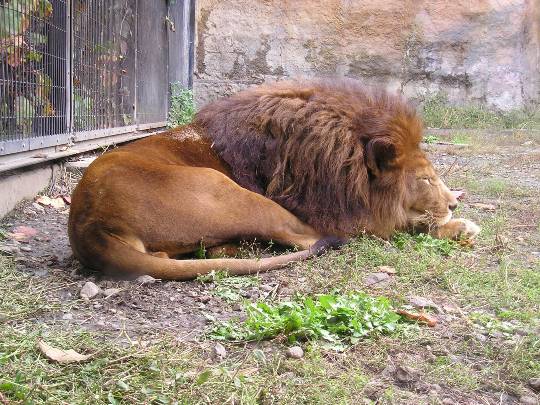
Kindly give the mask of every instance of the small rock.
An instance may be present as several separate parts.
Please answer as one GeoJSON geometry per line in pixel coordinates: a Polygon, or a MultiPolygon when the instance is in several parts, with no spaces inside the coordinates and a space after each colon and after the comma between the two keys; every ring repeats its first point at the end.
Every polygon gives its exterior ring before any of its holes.
{"type": "Polygon", "coordinates": [[[378,267],[377,268],[378,272],[380,272],[392,275],[396,274],[396,271],[394,267],[388,266],[380,266],[378,267]]]}
{"type": "Polygon", "coordinates": [[[221,343],[217,343],[214,347],[214,355],[221,360],[222,359],[223,359],[227,356],[227,352],[225,348],[221,343]]]}
{"type": "Polygon", "coordinates": [[[107,298],[117,294],[122,290],[118,288],[108,288],[103,291],[104,294],[107,298]]]}
{"type": "Polygon", "coordinates": [[[80,295],[82,299],[83,298],[91,299],[98,295],[101,291],[99,287],[94,283],[89,281],[90,282],[86,282],[80,291],[80,295]]]}
{"type": "Polygon", "coordinates": [[[396,368],[395,375],[395,380],[402,383],[408,383],[412,382],[417,381],[419,377],[419,373],[417,370],[407,366],[399,366],[396,368]]]}
{"type": "Polygon", "coordinates": [[[142,285],[153,284],[158,280],[153,277],[149,275],[143,275],[138,277],[137,276],[136,282],[141,284],[142,285]]]}
{"type": "Polygon", "coordinates": [[[436,392],[440,392],[442,391],[442,387],[438,384],[431,384],[431,390],[436,392]]]}
{"type": "Polygon", "coordinates": [[[540,378],[531,378],[528,383],[531,387],[532,388],[536,391],[540,391],[540,378]]]}
{"type": "Polygon", "coordinates": [[[285,296],[287,297],[293,295],[293,294],[295,291],[293,289],[289,288],[281,288],[280,293],[281,296],[285,296]]]}
{"type": "Polygon", "coordinates": [[[372,273],[368,275],[364,278],[364,284],[367,286],[374,286],[377,284],[386,284],[390,279],[390,275],[386,273],[380,272],[375,272],[377,273],[372,273]]]}
{"type": "Polygon", "coordinates": [[[260,290],[261,288],[264,292],[265,291],[269,292],[274,290],[275,286],[264,284],[260,286],[260,290]]]}
{"type": "Polygon", "coordinates": [[[63,320],[69,320],[73,319],[73,314],[68,312],[69,313],[64,313],[62,317],[63,320]]]}
{"type": "Polygon", "coordinates": [[[480,333],[476,333],[475,335],[474,333],[474,337],[479,341],[482,342],[486,342],[488,340],[487,336],[484,335],[480,333]]]}
{"type": "Polygon", "coordinates": [[[450,398],[445,398],[442,400],[442,404],[445,405],[453,405],[456,403],[450,398]]]}
{"type": "Polygon", "coordinates": [[[527,405],[538,405],[538,401],[534,396],[530,395],[522,395],[520,398],[520,404],[527,405]]]}
{"type": "Polygon", "coordinates": [[[211,300],[211,296],[205,295],[198,297],[198,300],[202,303],[207,303],[211,300]]]}
{"type": "Polygon", "coordinates": [[[299,359],[303,357],[304,356],[304,352],[302,348],[299,346],[292,346],[287,349],[286,355],[288,358],[299,359]]]}
{"type": "Polygon", "coordinates": [[[238,312],[242,310],[242,306],[238,303],[236,303],[232,305],[232,307],[233,311],[237,311],[238,312]]]}
{"type": "Polygon", "coordinates": [[[13,255],[19,253],[19,248],[15,246],[0,246],[0,253],[3,254],[12,256],[13,255]]]}

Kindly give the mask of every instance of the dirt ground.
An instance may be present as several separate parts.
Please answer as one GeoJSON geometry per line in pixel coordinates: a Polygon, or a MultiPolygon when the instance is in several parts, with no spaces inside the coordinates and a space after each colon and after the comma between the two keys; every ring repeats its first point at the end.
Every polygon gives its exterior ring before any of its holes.
{"type": "MultiPolygon", "coordinates": [[[[440,277],[437,285],[424,281],[431,276],[429,271],[420,278],[396,265],[399,273],[389,283],[371,287],[360,284],[376,269],[376,263],[351,271],[352,265],[338,251],[308,264],[301,264],[226,286],[198,281],[144,283],[111,279],[83,270],[71,254],[66,231],[69,207],[59,209],[26,200],[0,222],[0,227],[9,234],[0,243],[3,254],[14,258],[17,271],[30,275],[29,280],[38,284],[52,286],[46,293],[47,303],[54,309],[31,315],[31,323],[47,325],[49,329],[80,328],[128,346],[134,342],[150,342],[162,335],[173,336],[177,341],[200,343],[213,321],[243,315],[241,301],[278,300],[291,297],[295,292],[318,293],[337,287],[347,289],[356,288],[406,302],[412,294],[436,302],[438,309],[435,313],[440,322],[435,328],[421,327],[420,338],[406,344],[393,341],[379,363],[374,364],[373,343],[367,346],[360,344],[349,353],[369,377],[355,403],[404,403],[485,404],[538,403],[538,394],[529,384],[530,378],[539,377],[539,345],[524,348],[530,359],[515,375],[505,375],[504,368],[485,375],[483,369],[496,366],[504,357],[485,357],[476,350],[489,344],[490,350],[513,352],[521,340],[540,333],[539,315],[540,227],[540,136],[536,134],[463,134],[452,132],[437,136],[438,141],[425,146],[438,170],[451,187],[464,189],[465,193],[458,213],[479,223],[483,228],[482,235],[473,249],[462,254],[456,261],[477,274],[440,277]],[[517,289],[488,291],[491,285],[478,274],[498,272],[502,261],[519,265],[527,275],[510,286],[517,289]],[[80,299],[80,290],[87,281],[95,282],[102,290],[109,289],[110,296],[101,295],[90,300],[80,299]],[[31,227],[38,232],[33,236],[18,241],[9,236],[19,226],[31,227]],[[401,364],[417,369],[419,377],[399,377],[401,364]],[[523,308],[507,308],[499,301],[508,294],[523,308]],[[466,343],[475,347],[474,351],[457,349],[466,343]],[[451,369],[466,369],[465,373],[457,374],[451,369]],[[510,316],[498,316],[506,309],[510,316]],[[442,354],[445,364],[436,362],[442,354]]],[[[73,184],[55,184],[48,191],[53,196],[69,187],[73,184]]],[[[344,255],[350,259],[352,247],[344,255]]]]}

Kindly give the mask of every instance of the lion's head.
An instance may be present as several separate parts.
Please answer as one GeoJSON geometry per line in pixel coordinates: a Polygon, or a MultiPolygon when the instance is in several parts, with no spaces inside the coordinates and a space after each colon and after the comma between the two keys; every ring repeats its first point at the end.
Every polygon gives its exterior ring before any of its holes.
{"type": "Polygon", "coordinates": [[[364,231],[384,237],[399,229],[442,225],[450,219],[456,200],[435,173],[433,167],[420,148],[422,124],[415,111],[400,98],[379,90],[368,90],[354,80],[343,79],[331,81],[300,81],[282,82],[256,87],[207,105],[197,114],[195,122],[212,139],[214,149],[230,166],[235,180],[242,186],[271,198],[323,233],[351,235],[364,231]]]}

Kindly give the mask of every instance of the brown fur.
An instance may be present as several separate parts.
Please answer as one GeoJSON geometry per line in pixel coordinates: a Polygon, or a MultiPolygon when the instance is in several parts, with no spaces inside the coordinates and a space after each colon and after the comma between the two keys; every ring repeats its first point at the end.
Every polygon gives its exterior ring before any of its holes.
{"type": "Polygon", "coordinates": [[[355,81],[343,79],[339,81],[286,82],[257,87],[207,105],[197,114],[195,122],[203,128],[214,143],[213,147],[231,168],[233,177],[242,186],[271,198],[323,233],[353,234],[362,230],[387,236],[393,231],[406,226],[406,216],[402,209],[405,191],[404,169],[422,155],[418,147],[422,136],[422,125],[414,110],[399,98],[378,90],[366,90],[355,81]]]}
{"type": "Polygon", "coordinates": [[[414,228],[426,230],[438,237],[474,236],[480,230],[468,220],[450,218],[457,201],[435,173],[431,164],[419,148],[421,124],[414,111],[400,99],[380,91],[367,91],[352,80],[334,82],[290,82],[258,87],[209,105],[201,110],[194,124],[141,140],[104,154],[88,168],[73,194],[68,229],[73,253],[87,266],[101,271],[142,274],[171,279],[190,279],[213,270],[225,269],[234,274],[245,274],[279,268],[292,261],[305,259],[363,230],[387,238],[394,230],[414,228]],[[202,244],[211,251],[220,252],[231,242],[252,238],[274,241],[303,249],[296,253],[257,260],[237,259],[179,260],[180,256],[197,250],[202,244]]]}

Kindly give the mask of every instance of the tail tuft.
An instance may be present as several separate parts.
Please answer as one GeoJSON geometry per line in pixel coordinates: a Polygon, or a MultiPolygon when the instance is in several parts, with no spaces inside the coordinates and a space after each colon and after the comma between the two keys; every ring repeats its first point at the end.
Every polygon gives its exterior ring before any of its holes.
{"type": "Polygon", "coordinates": [[[318,241],[310,248],[310,252],[312,255],[319,256],[329,250],[334,250],[339,248],[345,244],[347,240],[333,236],[329,236],[321,239],[318,241]]]}

